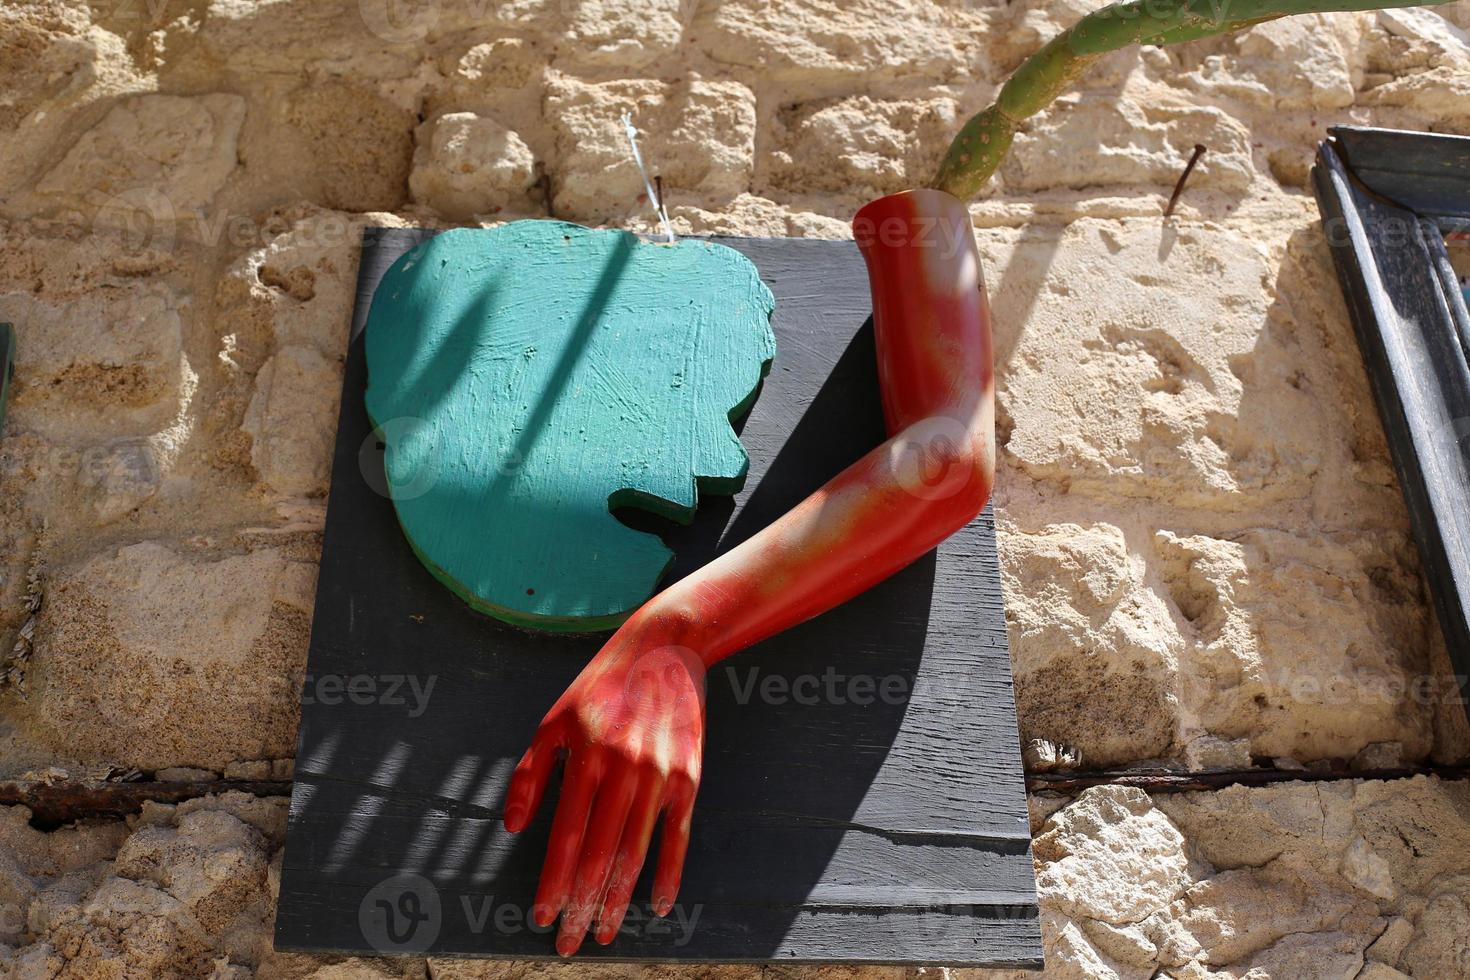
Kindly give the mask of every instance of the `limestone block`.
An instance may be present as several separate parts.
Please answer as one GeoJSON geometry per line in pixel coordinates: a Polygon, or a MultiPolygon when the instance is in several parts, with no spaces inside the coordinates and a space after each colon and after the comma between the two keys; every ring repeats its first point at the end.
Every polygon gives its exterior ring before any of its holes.
{"type": "Polygon", "coordinates": [[[183,353],[183,325],[189,302],[166,284],[140,280],[109,288],[55,296],[28,291],[0,292],[0,319],[20,325],[21,342],[16,353],[17,381],[12,392],[17,409],[35,406],[31,417],[40,431],[55,438],[85,439],[91,444],[108,437],[145,435],[162,427],[177,416],[185,394],[188,366],[183,353]]]}
{"type": "Polygon", "coordinates": [[[1173,742],[1177,721],[1171,679],[1176,670],[1179,640],[1165,607],[1140,579],[1141,564],[1130,557],[1122,531],[1110,525],[1081,526],[1061,523],[1030,534],[1007,528],[1000,541],[1018,704],[1023,736],[1079,748],[1084,766],[1104,766],[1165,755],[1173,742]],[[1088,704],[1088,711],[1076,711],[1079,698],[1088,704]]]}
{"type": "Polygon", "coordinates": [[[1146,794],[1136,789],[1113,786],[1088,789],[1070,806],[1053,815],[1033,844],[1038,862],[1038,888],[1047,907],[1073,918],[1083,917],[1118,924],[1136,922],[1169,905],[1189,884],[1189,862],[1184,851],[1184,839],[1170,820],[1154,806],[1146,794]]]}
{"type": "Polygon", "coordinates": [[[35,189],[55,205],[99,212],[104,220],[129,221],[139,209],[147,211],[154,220],[172,220],[209,207],[237,165],[237,138],[245,116],[245,100],[237,95],[219,93],[201,96],[142,95],[119,102],[42,177],[35,189]]]}
{"type": "Polygon", "coordinates": [[[342,370],[340,362],[328,359],[311,347],[292,345],[279,350],[257,373],[254,393],[246,410],[242,429],[252,437],[251,462],[268,493],[290,497],[325,496],[328,486],[335,434],[342,370]]]}
{"type": "Polygon", "coordinates": [[[816,0],[735,0],[713,6],[709,15],[694,22],[699,44],[709,57],[734,65],[759,69],[793,81],[842,76],[897,77],[917,75],[942,78],[959,70],[967,61],[937,5],[920,0],[854,0],[837,5],[816,0]]]}
{"type": "Polygon", "coordinates": [[[689,197],[727,199],[749,189],[754,163],[756,118],[754,94],[743,84],[731,81],[704,81],[695,76],[686,81],[667,83],[650,79],[594,83],[558,75],[548,86],[547,108],[557,135],[553,184],[557,215],[589,223],[648,210],[642,181],[632,157],[620,117],[629,112],[640,133],[640,149],[651,174],[662,174],[667,197],[673,200],[689,197]]]}
{"type": "Polygon", "coordinates": [[[777,148],[771,159],[771,183],[786,192],[823,191],[852,195],[862,201],[924,184],[936,171],[940,157],[960,122],[955,101],[945,98],[929,100],[875,100],[865,95],[846,98],[819,100],[783,106],[776,119],[777,148]]]}
{"type": "Polygon", "coordinates": [[[655,60],[673,55],[696,8],[695,0],[642,0],[634,4],[626,0],[567,0],[568,20],[562,47],[567,57],[595,64],[628,68],[639,68],[655,60]]]}
{"type": "Polygon", "coordinates": [[[1053,107],[1024,125],[1000,171],[1008,191],[1031,192],[1113,185],[1173,187],[1195,144],[1205,144],[1209,149],[1191,177],[1191,185],[1239,193],[1248,189],[1255,176],[1249,129],[1217,108],[1183,105],[1144,104],[1118,100],[1111,94],[1063,96],[1053,107]]]}
{"type": "Polygon", "coordinates": [[[220,557],[177,550],[147,541],[104,554],[56,574],[48,590],[29,678],[30,695],[24,713],[28,730],[63,756],[105,760],[146,770],[187,764],[218,770],[234,759],[280,756],[293,751],[298,710],[298,673],[303,667],[315,577],[314,566],[290,560],[276,548],[220,557]]]}
{"type": "Polygon", "coordinates": [[[518,134],[490,118],[464,112],[446,114],[420,125],[409,184],[413,197],[452,221],[471,221],[477,216],[492,215],[507,209],[524,213],[531,208],[530,194],[535,182],[534,156],[518,134]]]}

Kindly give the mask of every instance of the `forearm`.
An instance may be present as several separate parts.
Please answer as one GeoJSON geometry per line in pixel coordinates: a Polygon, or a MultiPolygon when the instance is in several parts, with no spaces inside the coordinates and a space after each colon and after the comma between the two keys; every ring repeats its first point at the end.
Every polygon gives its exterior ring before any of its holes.
{"type": "Polygon", "coordinates": [[[935,500],[916,495],[913,477],[914,434],[904,433],[875,449],[762,532],[658,596],[644,610],[649,617],[669,619],[673,632],[708,666],[756,642],[825,611],[862,592],[916,560],[974,517],[982,509],[990,491],[990,478],[974,448],[948,452],[937,463],[943,494],[935,500]]]}
{"type": "Polygon", "coordinates": [[[853,225],[869,267],[873,293],[880,379],[890,438],[757,535],[649,601],[624,628],[641,632],[651,629],[693,652],[707,665],[849,599],[914,561],[973,518],[984,507],[993,483],[993,385],[990,325],[968,213],[955,199],[930,191],[884,199],[861,212],[853,225]]]}

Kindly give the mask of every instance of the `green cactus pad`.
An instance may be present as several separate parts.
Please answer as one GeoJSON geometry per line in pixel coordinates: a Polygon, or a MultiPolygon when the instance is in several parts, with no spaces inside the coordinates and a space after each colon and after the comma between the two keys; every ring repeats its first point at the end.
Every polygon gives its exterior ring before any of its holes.
{"type": "Polygon", "coordinates": [[[386,273],[373,299],[366,330],[368,411],[385,446],[386,479],[402,528],[418,556],[437,577],[476,609],[520,626],[552,630],[595,630],[614,626],[652,594],[673,556],[655,535],[633,530],[612,516],[613,507],[637,506],[686,523],[694,514],[700,492],[731,493],[742,487],[749,460],[730,423],[751,401],[774,353],[773,298],[749,260],[725,246],[694,240],[659,245],[628,234],[551,221],[520,221],[489,230],[455,230],[436,236],[402,256],[386,273]]]}

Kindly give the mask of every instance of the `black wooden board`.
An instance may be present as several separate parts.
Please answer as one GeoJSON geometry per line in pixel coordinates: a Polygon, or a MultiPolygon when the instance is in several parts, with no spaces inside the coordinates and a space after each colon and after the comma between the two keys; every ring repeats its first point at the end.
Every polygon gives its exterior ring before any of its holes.
{"type": "MultiPolygon", "coordinates": [[[[634,894],[640,905],[610,948],[584,943],[582,956],[639,960],[925,963],[1038,967],[1041,953],[1027,814],[992,516],[987,512],[924,559],[846,605],[718,664],[709,678],[707,753],[683,885],[671,923],[648,915],[649,875],[634,894]]],[[[437,583],[410,553],[382,487],[382,459],[363,405],[366,366],[361,335],[373,289],[388,265],[428,232],[372,229],[366,232],[333,471],[276,928],[280,949],[530,958],[553,955],[551,936],[526,924],[555,800],[549,797],[535,826],[519,837],[503,831],[500,809],[508,776],[545,711],[600,645],[600,637],[524,633],[476,614],[437,583]]],[[[761,529],[883,438],[865,271],[852,243],[719,238],[751,258],[776,296],[777,357],[754,408],[738,427],[752,460],[746,488],[734,498],[707,498],[686,529],[633,514],[629,522],[659,530],[678,555],[670,576],[680,577],[761,529]]]]}
{"type": "Polygon", "coordinates": [[[1332,130],[1333,140],[1321,144],[1312,177],[1325,229],[1397,471],[1435,607],[1462,694],[1461,702],[1470,715],[1470,356],[1470,317],[1445,251],[1442,208],[1424,215],[1394,202],[1416,200],[1432,205],[1437,191],[1416,186],[1428,168],[1440,182],[1459,180],[1470,191],[1470,139],[1378,131],[1332,130]],[[1355,164],[1364,160],[1376,187],[1360,181],[1355,164]],[[1399,158],[1389,179],[1390,147],[1399,136],[1399,158]],[[1353,154],[1351,165],[1338,150],[1344,136],[1353,154]],[[1426,148],[1438,138],[1450,144],[1431,154],[1426,148]]]}

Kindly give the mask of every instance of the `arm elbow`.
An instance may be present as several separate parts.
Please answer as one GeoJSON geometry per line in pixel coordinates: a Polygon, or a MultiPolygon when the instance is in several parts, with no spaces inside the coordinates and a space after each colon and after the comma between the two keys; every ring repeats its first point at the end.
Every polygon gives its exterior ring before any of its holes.
{"type": "Polygon", "coordinates": [[[982,512],[989,501],[993,485],[993,464],[971,456],[954,461],[957,473],[964,473],[964,479],[954,494],[947,512],[949,527],[946,536],[960,530],[982,512]]]}
{"type": "Polygon", "coordinates": [[[949,432],[920,423],[893,440],[894,453],[891,458],[897,485],[919,505],[925,514],[925,522],[943,538],[962,528],[983,510],[990,497],[994,475],[993,441],[967,429],[949,432]]]}

